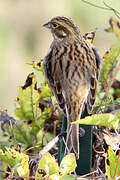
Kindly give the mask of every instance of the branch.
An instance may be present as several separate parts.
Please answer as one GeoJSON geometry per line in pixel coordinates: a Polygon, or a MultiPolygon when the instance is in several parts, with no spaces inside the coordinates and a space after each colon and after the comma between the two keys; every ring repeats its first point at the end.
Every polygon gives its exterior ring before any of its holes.
{"type": "Polygon", "coordinates": [[[39,158],[40,158],[47,152],[51,149],[52,149],[54,145],[58,142],[59,138],[59,136],[57,136],[49,142],[39,153],[39,158]]]}
{"type": "Polygon", "coordinates": [[[115,9],[111,7],[106,3],[105,4],[104,0],[103,1],[103,3],[105,7],[97,5],[86,0],[80,0],[83,2],[97,8],[105,10],[113,11],[113,12],[120,20],[120,12],[115,9]]]}
{"type": "Polygon", "coordinates": [[[117,162],[116,166],[115,173],[113,180],[116,180],[118,168],[119,163],[120,159],[120,152],[119,150],[117,162]]]}

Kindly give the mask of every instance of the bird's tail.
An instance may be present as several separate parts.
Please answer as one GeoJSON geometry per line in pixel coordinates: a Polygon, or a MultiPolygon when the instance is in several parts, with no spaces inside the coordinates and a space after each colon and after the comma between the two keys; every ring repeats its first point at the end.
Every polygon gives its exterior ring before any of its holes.
{"type": "MultiPolygon", "coordinates": [[[[80,99],[75,99],[75,103],[72,104],[72,108],[70,103],[66,105],[67,109],[66,111],[68,123],[67,121],[67,130],[66,145],[66,149],[65,154],[71,153],[75,153],[76,159],[79,159],[79,124],[73,124],[71,123],[81,118],[81,114],[83,109],[83,107],[85,100],[84,101],[79,98],[80,99]]],[[[86,95],[86,92],[85,93],[86,95]]]]}
{"type": "Polygon", "coordinates": [[[75,153],[76,159],[79,159],[79,125],[77,125],[73,124],[75,125],[69,124],[67,128],[67,132],[66,145],[66,150],[65,154],[71,153],[75,153]]]}

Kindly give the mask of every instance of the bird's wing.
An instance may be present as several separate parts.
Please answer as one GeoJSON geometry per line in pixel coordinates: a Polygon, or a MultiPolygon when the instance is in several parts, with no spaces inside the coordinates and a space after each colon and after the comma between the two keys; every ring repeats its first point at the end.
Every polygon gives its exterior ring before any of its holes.
{"type": "Polygon", "coordinates": [[[96,97],[97,86],[97,82],[99,77],[101,65],[101,59],[98,52],[96,48],[93,47],[92,49],[94,53],[96,62],[96,75],[92,77],[91,76],[90,83],[90,89],[87,100],[87,108],[88,114],[91,114],[92,108],[94,104],[96,97]]]}
{"type": "Polygon", "coordinates": [[[53,60],[54,56],[53,57],[53,52],[51,49],[46,57],[45,56],[44,62],[44,66],[43,70],[44,68],[44,73],[46,77],[48,85],[52,91],[56,98],[60,108],[63,112],[65,114],[66,114],[65,107],[65,101],[62,93],[62,89],[61,86],[60,81],[56,81],[56,80],[53,75],[52,65],[52,61],[50,60],[53,60]]]}

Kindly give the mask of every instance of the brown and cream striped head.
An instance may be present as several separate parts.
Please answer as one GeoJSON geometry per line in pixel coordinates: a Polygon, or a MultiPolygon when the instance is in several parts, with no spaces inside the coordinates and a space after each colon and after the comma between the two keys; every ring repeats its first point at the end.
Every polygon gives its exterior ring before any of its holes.
{"type": "Polygon", "coordinates": [[[80,32],[78,26],[75,25],[71,19],[63,16],[58,16],[51,19],[51,20],[43,25],[45,27],[51,29],[52,35],[53,33],[53,36],[55,39],[62,40],[66,38],[68,39],[69,38],[78,39],[80,36],[80,32]]]}

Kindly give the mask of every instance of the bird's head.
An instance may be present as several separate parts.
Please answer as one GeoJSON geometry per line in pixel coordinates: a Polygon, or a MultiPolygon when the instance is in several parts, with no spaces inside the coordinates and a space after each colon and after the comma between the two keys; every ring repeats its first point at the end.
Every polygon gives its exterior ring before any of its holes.
{"type": "Polygon", "coordinates": [[[48,22],[43,25],[45,27],[51,29],[51,31],[53,35],[54,39],[58,40],[62,40],[61,41],[65,39],[72,39],[74,40],[80,38],[80,32],[78,27],[74,24],[72,20],[66,17],[60,16],[56,16],[58,17],[53,18],[48,22]]]}

